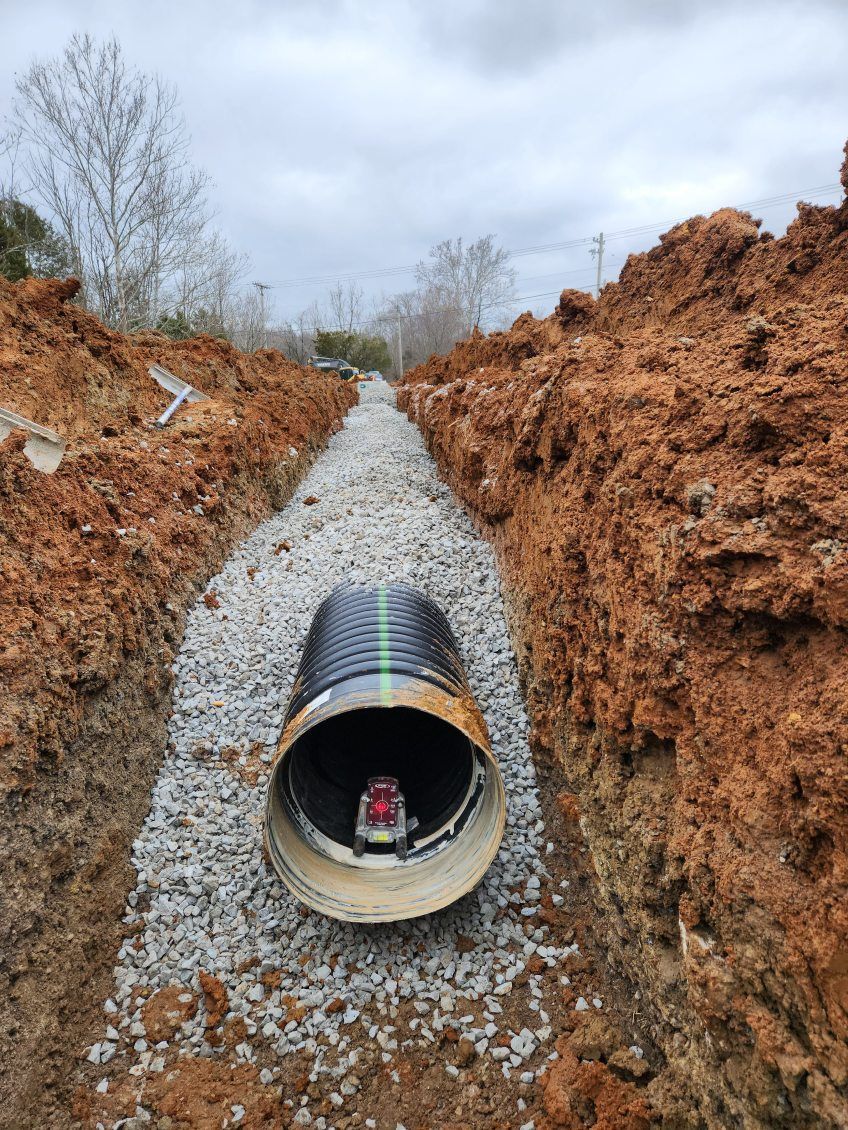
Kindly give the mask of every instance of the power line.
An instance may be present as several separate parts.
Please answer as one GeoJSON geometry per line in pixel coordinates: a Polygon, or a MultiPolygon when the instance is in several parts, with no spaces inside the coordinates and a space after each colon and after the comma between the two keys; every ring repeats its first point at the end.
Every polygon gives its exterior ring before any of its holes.
{"type": "MultiPolygon", "coordinates": [[[[798,201],[799,198],[810,199],[830,194],[841,189],[841,185],[833,184],[805,190],[801,193],[788,193],[730,206],[739,211],[747,211],[753,208],[764,209],[798,201]]],[[[616,239],[633,237],[665,230],[683,221],[686,217],[678,217],[672,220],[622,230],[606,234],[606,239],[616,239]]]]}
{"type": "MultiPolygon", "coordinates": [[[[595,274],[596,269],[593,265],[581,268],[549,272],[544,274],[531,276],[524,276],[518,279],[519,284],[525,284],[554,278],[559,279],[579,275],[595,274]]],[[[608,261],[605,255],[605,262],[608,261]]]]}
{"type": "MultiPolygon", "coordinates": [[[[515,299],[513,304],[528,301],[535,299],[555,296],[558,297],[562,294],[562,288],[550,292],[546,292],[530,295],[521,296],[515,299]]],[[[574,288],[569,288],[588,293],[593,293],[595,289],[594,285],[586,286],[574,288]]]]}
{"type": "Polygon", "coordinates": [[[351,272],[346,274],[303,277],[280,281],[268,285],[275,289],[280,289],[310,284],[323,284],[337,282],[343,282],[392,276],[416,271],[417,264],[403,267],[382,268],[366,271],[351,272]]]}
{"type": "MultiPolygon", "coordinates": [[[[270,284],[275,289],[279,289],[311,284],[323,284],[335,282],[343,282],[386,277],[414,272],[419,267],[417,263],[412,265],[381,268],[337,275],[311,276],[284,280],[270,284]]],[[[580,238],[554,244],[539,245],[516,249],[506,252],[509,259],[586,245],[592,242],[592,237],[580,238]]]]}
{"type": "Polygon", "coordinates": [[[555,251],[564,250],[586,245],[591,243],[593,237],[581,237],[562,242],[539,245],[516,249],[506,252],[510,258],[516,258],[555,251]]]}
{"type": "MultiPolygon", "coordinates": [[[[301,286],[384,278],[413,273],[419,264],[412,265],[388,267],[334,274],[307,276],[273,282],[266,285],[274,289],[287,289],[301,286]]],[[[761,198],[732,206],[737,210],[764,209],[798,201],[812,199],[842,191],[842,186],[836,183],[761,198]]],[[[555,242],[511,249],[506,253],[510,259],[562,251],[593,244],[598,237],[586,236],[555,242]]],[[[604,240],[635,237],[665,230],[681,221],[681,216],[674,219],[605,233],[604,240]]]]}
{"type": "MultiPolygon", "coordinates": [[[[518,249],[508,252],[509,258],[594,244],[591,254],[598,257],[596,285],[572,288],[597,295],[602,281],[602,258],[606,242],[611,239],[636,238],[640,236],[666,230],[682,221],[678,218],[660,223],[618,230],[595,237],[587,237],[551,244],[518,249]]],[[[785,193],[733,206],[737,211],[748,210],[755,207],[766,208],[796,201],[801,197],[808,199],[843,191],[840,184],[819,186],[798,192],[785,193]]],[[[596,269],[592,267],[529,277],[524,281],[541,280],[545,278],[580,275],[596,269]]],[[[561,288],[554,291],[519,296],[511,301],[510,305],[548,297],[559,296],[561,288]]],[[[351,329],[381,324],[385,316],[376,315],[351,324],[351,329]]],[[[362,277],[370,277],[378,272],[364,272],[342,276],[327,277],[326,281],[341,281],[362,277]]],[[[425,317],[434,311],[404,314],[394,307],[398,319],[408,320],[425,317]]],[[[398,273],[415,268],[384,268],[380,274],[398,273]]],[[[487,312],[493,306],[488,306],[483,308],[487,312]]],[[[296,280],[291,280],[289,285],[294,285],[296,280]]]]}

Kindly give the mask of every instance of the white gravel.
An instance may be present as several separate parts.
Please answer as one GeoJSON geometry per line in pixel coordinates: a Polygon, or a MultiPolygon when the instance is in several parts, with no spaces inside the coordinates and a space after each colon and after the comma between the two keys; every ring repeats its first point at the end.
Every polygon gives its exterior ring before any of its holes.
{"type": "MultiPolygon", "coordinates": [[[[552,1035],[541,985],[557,981],[534,974],[520,990],[529,1002],[517,1030],[504,1024],[503,1007],[531,953],[553,966],[571,950],[545,946],[548,928],[534,916],[549,880],[544,861],[544,832],[517,678],[492,553],[440,480],[416,430],[395,408],[389,386],[372,384],[285,509],[261,525],[235,552],[209,587],[221,602],[216,610],[199,601],[191,613],[178,659],[169,749],[152,794],[150,813],[133,849],[139,880],[127,908],[126,922],[145,921],[142,935],[121,948],[112,998],[106,1005],[109,1035],[86,1053],[93,1063],[127,1055],[137,1071],[155,1069],[166,1047],[147,1048],[141,1021],[139,988],[181,984],[196,990],[200,968],[217,975],[228,989],[231,1013],[244,1015],[249,1037],[238,1047],[239,1058],[253,1061],[262,1042],[282,1057],[296,1049],[312,1057],[314,1079],[326,1078],[328,1089],[353,1094],[356,1060],[377,1058],[389,1064],[399,1047],[429,1046],[448,1023],[509,1072],[546,1061],[552,1035]],[[302,910],[263,863],[261,834],[266,775],[252,785],[240,767],[220,759],[221,751],[236,746],[246,763],[248,750],[260,743],[264,770],[277,741],[302,642],[320,600],[342,580],[414,583],[437,600],[452,625],[503,772],[508,798],[508,828],[500,853],[479,889],[436,916],[379,927],[342,924],[302,910]],[[289,995],[307,1010],[302,1019],[290,1019],[282,998],[289,995]],[[282,974],[280,989],[268,990],[258,979],[273,969],[282,974]],[[496,1047],[493,1039],[503,1031],[510,1037],[509,1047],[496,1047]],[[242,974],[236,969],[253,957],[259,963],[242,974]],[[324,1011],[338,997],[345,1003],[341,1011],[324,1011]],[[303,505],[309,495],[319,496],[318,505],[303,505]],[[283,539],[293,548],[275,554],[283,539]]],[[[185,1054],[219,1054],[206,1042],[203,1009],[174,1038],[185,1054]]]]}

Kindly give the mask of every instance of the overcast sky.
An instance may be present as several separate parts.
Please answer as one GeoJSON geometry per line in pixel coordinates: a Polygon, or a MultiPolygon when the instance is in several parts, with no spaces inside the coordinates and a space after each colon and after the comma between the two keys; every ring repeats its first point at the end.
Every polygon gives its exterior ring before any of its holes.
{"type": "MultiPolygon", "coordinates": [[[[414,264],[440,238],[495,233],[502,246],[517,249],[682,218],[691,213],[837,183],[842,146],[848,134],[848,0],[595,0],[276,0],[0,0],[0,108],[8,112],[16,76],[35,55],[55,54],[76,30],[118,36],[130,61],[177,83],[193,141],[193,158],[212,174],[220,225],[236,247],[250,253],[253,279],[269,282],[414,264]]],[[[589,286],[594,270],[586,247],[515,258],[519,279],[520,308],[549,311],[563,285],[589,286]]],[[[291,316],[321,293],[321,286],[302,285],[273,291],[276,316],[291,316]]],[[[614,277],[628,252],[651,246],[652,236],[610,240],[605,277],[614,277]]],[[[795,210],[787,205],[761,210],[765,226],[780,233],[795,210]]],[[[410,274],[363,283],[375,295],[411,286],[410,274]]]]}

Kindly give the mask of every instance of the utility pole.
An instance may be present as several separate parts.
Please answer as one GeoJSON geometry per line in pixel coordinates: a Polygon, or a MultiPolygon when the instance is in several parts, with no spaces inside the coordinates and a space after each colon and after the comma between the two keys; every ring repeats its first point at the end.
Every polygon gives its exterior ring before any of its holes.
{"type": "Polygon", "coordinates": [[[398,357],[399,379],[402,379],[404,374],[403,365],[403,354],[402,331],[402,317],[398,308],[397,310],[398,344],[398,357]]]}
{"type": "Polygon", "coordinates": [[[597,237],[593,237],[592,241],[596,246],[590,250],[590,254],[597,259],[596,294],[596,300],[599,296],[602,282],[602,272],[603,258],[605,243],[603,231],[597,237]]]}
{"type": "Polygon", "coordinates": [[[261,330],[261,348],[267,348],[266,310],[265,297],[265,291],[270,289],[270,285],[255,281],[253,285],[257,288],[259,294],[261,330]]]}

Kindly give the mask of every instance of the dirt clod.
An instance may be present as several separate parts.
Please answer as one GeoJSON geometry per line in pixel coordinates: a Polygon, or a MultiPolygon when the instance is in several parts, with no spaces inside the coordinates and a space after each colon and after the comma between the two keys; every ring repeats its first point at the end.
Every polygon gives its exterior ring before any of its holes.
{"type": "Polygon", "coordinates": [[[220,980],[202,969],[199,974],[199,980],[204,996],[204,1003],[207,1014],[207,1026],[212,1029],[219,1024],[229,1008],[226,989],[220,980]]]}
{"type": "Polygon", "coordinates": [[[142,1008],[142,1021],[144,1025],[148,1042],[154,1044],[164,1041],[170,1041],[183,1023],[193,1017],[198,1007],[198,996],[181,986],[169,986],[154,993],[146,1002],[142,1008]]]}
{"type": "Polygon", "coordinates": [[[588,1125],[598,1130],[646,1130],[662,1124],[662,1120],[639,1094],[633,1085],[617,1078],[602,1062],[582,1062],[564,1043],[559,1050],[560,1056],[543,1078],[544,1104],[548,1128],[560,1130],[581,1130],[588,1125]]]}

